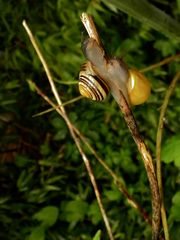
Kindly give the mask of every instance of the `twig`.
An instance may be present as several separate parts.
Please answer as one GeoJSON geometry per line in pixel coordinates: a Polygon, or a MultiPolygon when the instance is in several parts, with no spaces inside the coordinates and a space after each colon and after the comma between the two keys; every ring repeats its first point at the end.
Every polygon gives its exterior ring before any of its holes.
{"type": "MultiPolygon", "coordinates": [[[[112,233],[111,228],[102,203],[100,193],[99,193],[95,178],[91,166],[87,157],[82,148],[80,143],[79,138],[77,138],[75,134],[75,130],[77,131],[75,127],[71,122],[71,128],[70,132],[82,157],[86,167],[92,184],[94,188],[95,193],[98,203],[99,206],[105,223],[110,239],[112,240],[114,239],[112,233]]],[[[38,86],[34,84],[34,86],[38,94],[54,108],[61,116],[66,122],[67,120],[65,116],[59,108],[59,107],[54,104],[41,90],[41,89],[37,87],[38,86]]],[[[68,121],[70,122],[69,119],[68,121]]]]}
{"type": "Polygon", "coordinates": [[[58,104],[61,107],[62,113],[63,112],[65,112],[65,109],[62,107],[61,106],[62,104],[61,100],[58,95],[58,93],[53,80],[52,77],[51,73],[45,60],[41,53],[39,48],[34,37],[25,20],[24,19],[22,23],[26,31],[33,46],[42,64],[45,71],[51,87],[53,93],[58,104]]]}
{"type": "MultiPolygon", "coordinates": [[[[121,90],[119,90],[120,92],[120,97],[118,101],[118,104],[123,114],[125,120],[131,133],[134,140],[142,157],[145,167],[149,181],[152,195],[152,238],[153,240],[157,240],[159,236],[160,222],[160,197],[159,192],[158,185],[155,172],[151,155],[142,137],[140,136],[138,128],[132,112],[121,90]]],[[[84,13],[83,12],[81,19],[82,20],[83,18],[83,23],[88,33],[90,38],[99,39],[100,39],[92,19],[88,14],[84,13]]]]}
{"type": "Polygon", "coordinates": [[[180,53],[177,54],[173,56],[168,57],[157,63],[147,67],[139,71],[141,72],[145,72],[150,71],[154,69],[162,66],[169,63],[170,62],[175,60],[179,58],[180,60],[180,53]]]}
{"type": "Polygon", "coordinates": [[[152,156],[151,155],[148,148],[145,143],[139,132],[135,119],[131,110],[123,94],[121,94],[121,98],[119,102],[119,106],[123,114],[125,120],[136,144],[143,160],[144,164],[147,174],[150,185],[152,197],[152,238],[153,240],[157,240],[159,238],[160,220],[160,211],[161,203],[158,186],[157,180],[153,164],[152,156]]]}
{"type": "Polygon", "coordinates": [[[82,13],[82,15],[80,17],[83,24],[87,31],[89,36],[95,39],[98,44],[100,45],[102,44],[100,38],[96,29],[95,25],[91,16],[85,13],[82,13]]]}
{"type": "MultiPolygon", "coordinates": [[[[84,96],[79,96],[77,97],[63,103],[62,102],[62,106],[67,106],[65,105],[71,104],[82,99],[83,97],[84,96]]],[[[48,109],[33,115],[32,117],[42,116],[43,115],[48,113],[55,110],[53,109],[55,108],[52,108],[48,109]]]]}
{"type": "Polygon", "coordinates": [[[161,146],[163,130],[164,122],[164,118],[169,101],[170,98],[175,88],[176,84],[180,78],[180,70],[175,76],[170,84],[165,96],[161,109],[158,127],[156,141],[156,166],[157,176],[159,188],[160,193],[162,202],[161,209],[161,214],[164,232],[165,238],[165,240],[169,240],[168,224],[167,223],[166,214],[163,197],[162,175],[161,164],[161,146]]]}
{"type": "MultiPolygon", "coordinates": [[[[33,46],[36,51],[39,58],[44,68],[51,87],[53,93],[59,106],[57,108],[55,104],[51,104],[59,113],[62,116],[66,123],[69,129],[71,135],[81,155],[86,167],[89,176],[94,189],[94,190],[97,200],[104,222],[110,239],[115,240],[114,239],[110,225],[104,208],[102,202],[101,198],[96,182],[93,172],[88,159],[85,154],[81,146],[79,138],[75,135],[74,129],[66,113],[65,109],[62,105],[62,102],[58,94],[58,92],[55,85],[49,69],[47,64],[42,54],[41,53],[39,48],[32,33],[29,28],[27,24],[24,19],[23,24],[23,25],[30,39],[33,46]]],[[[49,100],[47,96],[42,93],[42,91],[35,86],[36,89],[41,96],[47,101],[49,100]]]]}

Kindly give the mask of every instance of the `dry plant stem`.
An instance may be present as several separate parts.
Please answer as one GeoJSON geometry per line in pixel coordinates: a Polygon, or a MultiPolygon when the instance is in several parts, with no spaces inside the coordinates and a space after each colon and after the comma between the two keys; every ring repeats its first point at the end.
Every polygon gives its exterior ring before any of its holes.
{"type": "Polygon", "coordinates": [[[92,184],[94,188],[95,193],[101,213],[103,217],[108,233],[111,240],[114,240],[112,233],[112,231],[102,203],[100,193],[99,193],[95,178],[91,166],[87,157],[82,148],[80,143],[79,138],[76,137],[75,132],[79,132],[78,131],[69,120],[62,112],[61,109],[52,102],[38,87],[34,84],[36,90],[38,94],[54,108],[61,116],[64,119],[68,126],[71,134],[81,155],[85,164],[86,167],[92,184]]]}
{"type": "MultiPolygon", "coordinates": [[[[75,102],[81,100],[79,99],[85,98],[83,96],[79,96],[63,103],[61,106],[65,106],[69,104],[71,104],[75,102]]],[[[46,110],[39,113],[33,115],[33,117],[41,116],[48,113],[55,110],[53,109],[55,108],[50,108],[46,110]]]]}
{"type": "Polygon", "coordinates": [[[61,108],[61,111],[64,112],[65,112],[65,109],[61,106],[62,104],[62,102],[58,95],[58,93],[53,80],[49,69],[44,58],[41,53],[39,48],[34,37],[25,20],[24,19],[22,23],[26,31],[33,46],[42,64],[45,71],[51,87],[53,93],[58,104],[61,108]]]}
{"type": "MultiPolygon", "coordinates": [[[[159,192],[158,185],[155,172],[151,155],[144,141],[140,135],[138,129],[138,128],[133,115],[131,109],[126,100],[122,92],[120,90],[120,98],[118,104],[122,112],[129,129],[141,155],[144,162],[145,167],[149,181],[152,195],[152,238],[153,240],[157,240],[159,238],[160,220],[160,207],[161,205],[159,192]]],[[[94,38],[97,42],[97,39],[100,39],[95,26],[92,19],[88,14],[84,13],[83,13],[81,17],[81,19],[89,35],[89,37],[94,38]]]]}
{"type": "Polygon", "coordinates": [[[161,214],[164,232],[165,238],[165,240],[169,240],[169,234],[167,222],[166,213],[163,198],[163,188],[162,183],[161,158],[161,147],[162,137],[164,122],[163,122],[167,107],[170,97],[172,94],[177,82],[180,78],[180,72],[178,72],[173,79],[166,93],[161,109],[158,127],[157,133],[156,144],[156,166],[157,176],[159,188],[160,193],[162,201],[161,210],[161,214]]]}
{"type": "Polygon", "coordinates": [[[62,105],[63,106],[65,106],[73,103],[82,99],[83,97],[84,99],[84,97],[80,95],[80,96],[74,98],[69,100],[69,101],[64,102],[62,105]]]}
{"type": "Polygon", "coordinates": [[[160,214],[161,202],[159,193],[158,184],[153,164],[152,157],[144,141],[139,132],[135,119],[131,110],[123,94],[120,92],[121,97],[119,100],[119,106],[132,136],[137,146],[143,160],[144,164],[147,174],[150,185],[152,197],[152,239],[154,240],[158,240],[159,238],[160,222],[160,214]]]}
{"type": "Polygon", "coordinates": [[[81,17],[80,15],[81,20],[87,31],[89,36],[92,38],[94,38],[99,45],[102,45],[100,38],[96,29],[95,25],[91,16],[86,13],[82,13],[81,17]]]}
{"type": "Polygon", "coordinates": [[[169,63],[170,62],[175,60],[179,58],[180,60],[180,53],[177,54],[173,56],[169,57],[168,57],[161,61],[148,67],[147,67],[143,69],[139,71],[141,72],[145,72],[150,71],[154,69],[162,66],[169,63]]]}
{"type": "MultiPolygon", "coordinates": [[[[53,93],[60,108],[57,109],[56,105],[54,103],[53,105],[65,121],[68,127],[72,137],[73,138],[78,149],[81,155],[84,162],[90,178],[91,182],[93,186],[98,203],[101,212],[110,240],[114,240],[114,239],[110,225],[104,208],[102,202],[101,198],[96,182],[93,172],[88,159],[85,154],[81,146],[79,139],[76,135],[73,129],[73,127],[66,113],[59,96],[53,80],[49,69],[43,56],[40,51],[32,33],[29,28],[25,21],[23,21],[23,25],[31,41],[44,68],[51,87],[53,93]]],[[[41,90],[36,88],[36,89],[41,96],[48,102],[48,98],[40,91],[41,90]]]]}

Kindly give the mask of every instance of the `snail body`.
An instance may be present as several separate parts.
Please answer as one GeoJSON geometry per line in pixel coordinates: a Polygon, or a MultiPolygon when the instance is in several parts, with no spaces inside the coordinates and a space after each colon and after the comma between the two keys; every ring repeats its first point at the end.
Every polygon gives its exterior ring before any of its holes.
{"type": "Polygon", "coordinates": [[[151,86],[148,79],[142,74],[138,70],[132,69],[128,69],[126,65],[121,59],[115,58],[108,59],[105,54],[103,49],[93,38],[88,38],[83,44],[83,51],[88,61],[82,65],[79,75],[79,90],[82,95],[93,100],[100,101],[104,100],[110,91],[117,102],[118,102],[121,95],[120,92],[122,93],[126,100],[128,104],[132,105],[136,105],[144,103],[148,99],[151,90],[151,86]]]}

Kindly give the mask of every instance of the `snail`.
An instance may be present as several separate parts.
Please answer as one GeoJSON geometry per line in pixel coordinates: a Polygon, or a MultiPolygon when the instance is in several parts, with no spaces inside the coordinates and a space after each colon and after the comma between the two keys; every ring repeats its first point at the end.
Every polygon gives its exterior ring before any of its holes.
{"type": "Polygon", "coordinates": [[[100,101],[104,100],[110,91],[117,102],[119,101],[119,91],[121,91],[127,102],[131,105],[136,105],[144,103],[148,98],[150,94],[151,90],[151,85],[148,79],[141,73],[135,69],[128,69],[127,65],[120,59],[114,58],[108,59],[102,47],[92,38],[88,38],[83,44],[83,51],[88,61],[82,65],[79,75],[79,90],[82,96],[89,98],[93,100],[100,101]]]}
{"type": "Polygon", "coordinates": [[[141,73],[138,70],[134,69],[130,69],[129,72],[129,78],[127,83],[127,87],[130,100],[130,101],[132,105],[138,105],[143,103],[146,102],[150,95],[151,91],[151,85],[148,79],[141,73]]]}
{"type": "Polygon", "coordinates": [[[96,101],[101,101],[105,99],[108,94],[110,90],[110,89],[107,83],[102,79],[104,78],[99,77],[94,71],[91,63],[89,61],[87,62],[81,66],[81,68],[79,76],[79,90],[82,96],[89,98],[96,101]]]}

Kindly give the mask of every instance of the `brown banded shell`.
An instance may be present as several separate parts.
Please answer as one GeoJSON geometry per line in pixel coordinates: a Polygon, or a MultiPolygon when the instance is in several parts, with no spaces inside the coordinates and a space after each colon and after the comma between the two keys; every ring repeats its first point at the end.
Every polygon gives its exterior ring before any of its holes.
{"type": "Polygon", "coordinates": [[[79,74],[79,90],[82,96],[89,98],[95,101],[101,101],[105,99],[109,92],[109,87],[105,81],[95,73],[90,62],[86,62],[88,63],[83,64],[81,68],[81,70],[79,74]]]}

